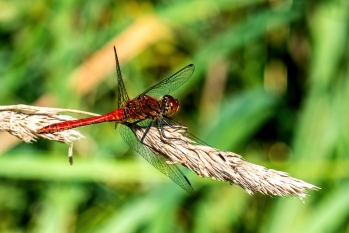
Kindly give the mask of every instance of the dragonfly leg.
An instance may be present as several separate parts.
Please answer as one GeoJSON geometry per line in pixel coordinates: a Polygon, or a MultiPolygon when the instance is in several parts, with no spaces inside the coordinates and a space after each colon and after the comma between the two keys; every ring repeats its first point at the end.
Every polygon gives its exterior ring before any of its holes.
{"type": "Polygon", "coordinates": [[[161,131],[162,136],[166,139],[177,140],[179,139],[177,138],[175,138],[167,137],[165,134],[162,122],[163,121],[170,127],[172,128],[173,126],[168,122],[164,119],[159,119],[159,124],[161,131]]]}
{"type": "Polygon", "coordinates": [[[140,141],[142,144],[146,145],[144,142],[144,140],[150,129],[153,124],[153,121],[151,121],[149,125],[147,127],[140,141]]]}
{"type": "MultiPolygon", "coordinates": [[[[164,122],[165,120],[165,119],[175,122],[175,126],[173,127],[179,126],[183,126],[181,123],[174,119],[166,117],[165,115],[163,118],[164,122]]],[[[169,126],[173,126],[173,125],[169,123],[166,121],[166,122],[169,126]]]]}
{"type": "Polygon", "coordinates": [[[149,131],[153,124],[153,121],[151,121],[149,125],[147,127],[141,139],[140,140],[141,143],[145,146],[149,147],[150,149],[154,149],[153,147],[145,143],[144,140],[149,131]]]}
{"type": "Polygon", "coordinates": [[[163,118],[162,121],[164,121],[169,127],[173,128],[173,125],[171,124],[163,118]]]}
{"type": "MultiPolygon", "coordinates": [[[[162,121],[163,120],[164,120],[164,121],[168,126],[172,128],[174,126],[172,125],[168,122],[167,121],[163,119],[162,120],[161,120],[159,120],[159,124],[161,132],[161,133],[163,137],[164,138],[168,140],[178,140],[178,138],[174,138],[168,137],[165,135],[165,132],[163,126],[162,121]]],[[[151,121],[149,125],[147,127],[141,139],[140,140],[141,143],[146,146],[152,148],[152,147],[148,145],[145,142],[144,144],[144,140],[153,124],[154,121],[151,121]]]]}

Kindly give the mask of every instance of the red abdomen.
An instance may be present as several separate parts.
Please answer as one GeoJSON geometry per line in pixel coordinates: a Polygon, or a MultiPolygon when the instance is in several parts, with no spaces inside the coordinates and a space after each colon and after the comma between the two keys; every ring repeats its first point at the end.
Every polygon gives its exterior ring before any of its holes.
{"type": "Polygon", "coordinates": [[[68,121],[63,122],[50,125],[49,125],[38,130],[36,133],[40,134],[43,133],[51,133],[58,132],[78,127],[105,122],[110,122],[112,121],[121,122],[125,120],[125,109],[121,108],[113,111],[109,113],[99,116],[81,119],[68,121]]]}

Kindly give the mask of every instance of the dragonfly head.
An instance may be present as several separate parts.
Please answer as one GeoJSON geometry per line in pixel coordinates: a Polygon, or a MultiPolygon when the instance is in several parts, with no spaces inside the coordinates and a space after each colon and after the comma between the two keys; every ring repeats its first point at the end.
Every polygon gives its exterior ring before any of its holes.
{"type": "Polygon", "coordinates": [[[180,105],[178,100],[173,98],[173,97],[169,95],[164,95],[161,101],[162,103],[162,112],[164,116],[170,117],[176,114],[180,109],[180,105]]]}

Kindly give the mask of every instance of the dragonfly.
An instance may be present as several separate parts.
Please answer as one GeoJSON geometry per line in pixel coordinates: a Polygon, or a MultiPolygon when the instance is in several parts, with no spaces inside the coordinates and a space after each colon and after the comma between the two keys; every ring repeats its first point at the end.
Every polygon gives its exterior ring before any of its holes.
{"type": "Polygon", "coordinates": [[[169,94],[169,93],[175,90],[185,83],[192,75],[195,68],[193,64],[188,65],[171,76],[151,87],[133,99],[130,99],[126,90],[123,80],[116,50],[114,45],[114,49],[118,87],[118,108],[111,112],[98,116],[62,122],[49,125],[42,128],[37,131],[38,134],[54,133],[78,127],[105,122],[114,122],[120,125],[119,132],[125,142],[138,153],[148,162],[171,179],[182,188],[191,194],[196,194],[189,180],[175,164],[167,164],[168,159],[166,155],[145,144],[144,140],[151,127],[160,127],[160,131],[163,137],[167,139],[173,139],[166,136],[164,129],[164,124],[173,128],[173,122],[178,122],[171,119],[180,109],[180,102],[169,94]],[[136,129],[140,127],[146,127],[143,135],[140,140],[136,136],[136,129]]]}

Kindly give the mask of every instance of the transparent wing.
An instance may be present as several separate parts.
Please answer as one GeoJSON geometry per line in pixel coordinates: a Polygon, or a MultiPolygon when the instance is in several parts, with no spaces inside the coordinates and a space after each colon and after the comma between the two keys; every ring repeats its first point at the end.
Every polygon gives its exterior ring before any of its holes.
{"type": "MultiPolygon", "coordinates": [[[[190,133],[186,130],[186,131],[182,133],[182,135],[190,139],[194,142],[199,145],[209,146],[209,145],[192,134],[190,133]]],[[[166,125],[173,127],[183,127],[187,128],[188,127],[179,122],[173,119],[168,117],[164,117],[164,118],[166,125]]]]}
{"type": "Polygon", "coordinates": [[[191,185],[189,181],[179,169],[175,164],[170,165],[165,162],[168,160],[165,155],[155,151],[153,152],[139,141],[132,130],[132,129],[127,126],[120,124],[120,133],[122,137],[127,144],[141,155],[146,160],[156,168],[170,178],[181,187],[189,193],[194,195],[195,192],[191,185]]]}
{"type": "Polygon", "coordinates": [[[129,100],[129,97],[125,88],[124,83],[123,81],[121,72],[119,63],[115,46],[114,47],[115,58],[116,64],[117,79],[118,83],[118,108],[123,107],[125,103],[129,100]]]}
{"type": "Polygon", "coordinates": [[[193,73],[195,68],[193,64],[190,64],[173,75],[166,79],[151,87],[141,94],[146,94],[152,96],[156,98],[159,98],[173,91],[179,87],[189,79],[193,73]]]}

